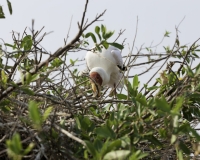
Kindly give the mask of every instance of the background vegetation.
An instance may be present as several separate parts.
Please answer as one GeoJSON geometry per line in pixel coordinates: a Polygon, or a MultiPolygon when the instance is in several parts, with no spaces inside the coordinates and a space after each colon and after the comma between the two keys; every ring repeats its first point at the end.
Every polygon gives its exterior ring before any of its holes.
{"type": "MultiPolygon", "coordinates": [[[[176,28],[177,34],[173,47],[164,46],[164,52],[158,54],[153,52],[153,47],[146,48],[142,46],[135,55],[131,49],[129,54],[124,57],[124,62],[128,69],[124,74],[124,79],[125,83],[123,91],[117,93],[117,98],[109,97],[107,87],[102,92],[102,96],[98,98],[92,97],[92,93],[87,74],[78,77],[79,65],[80,60],[70,60],[70,64],[65,64],[69,52],[77,52],[81,50],[88,50],[88,39],[92,38],[93,41],[97,47],[101,44],[106,47],[110,44],[123,50],[123,43],[116,43],[118,38],[124,32],[121,31],[114,42],[110,42],[109,39],[115,32],[108,31],[104,25],[96,26],[93,32],[86,33],[86,29],[104,15],[105,11],[95,17],[93,21],[89,22],[86,20],[85,13],[87,9],[88,1],[86,2],[81,21],[78,23],[79,29],[76,36],[70,41],[65,39],[66,45],[60,48],[54,53],[50,54],[45,49],[40,46],[41,41],[46,37],[43,28],[39,30],[34,29],[34,21],[32,21],[32,27],[30,31],[24,30],[22,36],[13,31],[13,43],[9,44],[5,42],[0,47],[0,139],[0,158],[5,159],[91,159],[97,160],[124,159],[136,160],[143,159],[198,159],[200,150],[200,137],[195,127],[199,123],[200,113],[199,109],[200,99],[200,86],[199,82],[200,76],[200,65],[194,65],[194,61],[200,60],[198,55],[199,51],[198,39],[191,45],[182,45],[178,37],[178,27],[176,28]],[[147,73],[155,64],[161,65],[144,86],[140,86],[140,75],[147,73]],[[148,66],[147,70],[137,75],[131,75],[131,71],[136,66],[148,66]],[[140,57],[146,58],[147,61],[143,63],[137,63],[140,57]],[[163,68],[160,78],[156,79],[155,76],[163,68]],[[154,85],[150,85],[151,81],[155,81],[154,85]],[[141,54],[146,51],[148,54],[141,54]]],[[[12,13],[12,5],[7,0],[10,12],[12,13]]],[[[3,11],[1,6],[0,11],[1,18],[3,18],[3,11]]],[[[164,38],[169,36],[170,32],[166,32],[164,38]]]]}

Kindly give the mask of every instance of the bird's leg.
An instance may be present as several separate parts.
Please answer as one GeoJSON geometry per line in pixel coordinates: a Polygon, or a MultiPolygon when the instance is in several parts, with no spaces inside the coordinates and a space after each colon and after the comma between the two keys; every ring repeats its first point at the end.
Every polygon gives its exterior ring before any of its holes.
{"type": "Polygon", "coordinates": [[[101,95],[101,87],[102,86],[98,85],[98,91],[97,89],[98,95],[99,98],[101,95]]]}
{"type": "Polygon", "coordinates": [[[110,97],[113,97],[113,95],[115,99],[117,96],[116,95],[117,91],[116,93],[116,85],[114,83],[114,89],[113,87],[109,94],[110,97]]]}
{"type": "Polygon", "coordinates": [[[116,93],[117,95],[116,88],[116,84],[114,82],[114,91],[113,89],[114,94],[114,98],[117,98],[116,93]]]}

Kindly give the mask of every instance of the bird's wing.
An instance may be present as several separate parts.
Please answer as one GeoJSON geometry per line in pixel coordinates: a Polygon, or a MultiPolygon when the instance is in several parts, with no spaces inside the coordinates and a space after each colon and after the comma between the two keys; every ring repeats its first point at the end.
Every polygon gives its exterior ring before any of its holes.
{"type": "Polygon", "coordinates": [[[123,67],[123,62],[121,54],[122,53],[118,50],[112,50],[111,53],[116,61],[116,65],[120,65],[118,66],[123,67]]]}

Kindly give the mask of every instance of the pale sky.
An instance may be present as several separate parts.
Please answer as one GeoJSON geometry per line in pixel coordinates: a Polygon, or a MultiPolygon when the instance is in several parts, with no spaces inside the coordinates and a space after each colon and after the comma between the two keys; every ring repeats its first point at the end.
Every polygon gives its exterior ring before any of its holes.
{"type": "MultiPolygon", "coordinates": [[[[162,46],[173,45],[175,38],[175,28],[181,21],[185,17],[179,28],[179,36],[181,44],[190,44],[200,37],[200,24],[199,20],[200,10],[199,8],[200,4],[200,0],[191,0],[193,1],[185,0],[90,0],[86,16],[90,22],[98,14],[107,9],[107,10],[101,21],[92,26],[85,32],[94,31],[94,26],[103,24],[106,25],[109,30],[115,30],[115,34],[113,38],[114,40],[116,38],[120,29],[127,29],[118,41],[120,44],[126,37],[126,46],[122,53],[125,56],[128,52],[127,44],[131,44],[134,38],[137,18],[138,15],[138,32],[135,47],[140,48],[141,45],[148,46],[153,42],[155,45],[160,42],[166,30],[167,31],[171,32],[170,37],[165,39],[161,46],[156,50],[159,51],[163,51],[162,46]]],[[[26,26],[31,27],[31,20],[35,18],[35,29],[40,29],[45,26],[44,32],[55,31],[47,36],[42,43],[43,47],[48,51],[53,52],[64,45],[63,39],[66,37],[70,23],[71,16],[73,16],[69,40],[75,36],[78,30],[77,21],[81,20],[82,13],[84,9],[85,1],[83,0],[10,0],[13,7],[13,15],[9,15],[6,0],[1,0],[0,4],[2,5],[7,19],[0,19],[0,38],[4,39],[5,42],[12,43],[11,32],[13,30],[22,33],[26,26]]],[[[77,57],[84,58],[86,52],[80,52],[76,53],[73,53],[72,57],[77,57]]],[[[91,42],[91,48],[93,45],[91,42]]]]}

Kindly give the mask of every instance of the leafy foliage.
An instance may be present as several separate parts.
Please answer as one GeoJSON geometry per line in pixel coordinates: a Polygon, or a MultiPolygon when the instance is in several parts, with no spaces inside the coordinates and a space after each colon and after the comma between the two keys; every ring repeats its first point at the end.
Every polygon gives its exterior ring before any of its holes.
{"type": "Polygon", "coordinates": [[[114,31],[107,31],[107,30],[106,26],[102,25],[101,24],[101,28],[98,26],[95,27],[95,32],[97,35],[100,41],[99,45],[98,43],[97,45],[97,39],[94,33],[90,32],[88,32],[85,36],[85,38],[91,37],[94,43],[95,43],[98,50],[101,51],[101,48],[98,46],[102,45],[106,48],[108,48],[109,44],[110,45],[114,46],[120,49],[121,51],[124,48],[123,45],[116,43],[115,42],[111,43],[107,42],[107,41],[114,33],[114,31]]]}
{"type": "Polygon", "coordinates": [[[30,143],[25,150],[24,148],[23,150],[19,134],[15,133],[17,134],[14,134],[11,140],[7,140],[6,143],[8,156],[16,160],[21,160],[23,156],[27,154],[33,149],[34,145],[33,143],[30,143]]]}

